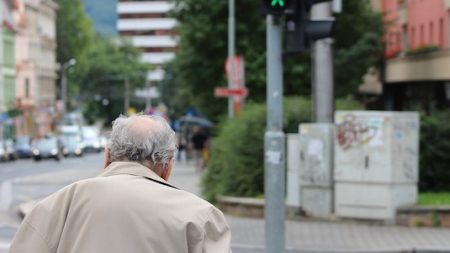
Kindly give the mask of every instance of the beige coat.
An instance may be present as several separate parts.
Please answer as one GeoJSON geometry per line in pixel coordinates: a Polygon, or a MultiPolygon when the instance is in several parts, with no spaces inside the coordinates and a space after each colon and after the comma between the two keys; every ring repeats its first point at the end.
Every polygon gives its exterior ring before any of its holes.
{"type": "Polygon", "coordinates": [[[9,253],[16,253],[185,253],[227,253],[231,252],[230,247],[230,231],[222,213],[209,203],[190,193],[173,188],[151,170],[137,163],[127,162],[114,162],[98,177],[77,182],[68,186],[39,202],[30,214],[26,216],[13,241],[9,253]],[[158,181],[154,182],[146,178],[158,181]]]}

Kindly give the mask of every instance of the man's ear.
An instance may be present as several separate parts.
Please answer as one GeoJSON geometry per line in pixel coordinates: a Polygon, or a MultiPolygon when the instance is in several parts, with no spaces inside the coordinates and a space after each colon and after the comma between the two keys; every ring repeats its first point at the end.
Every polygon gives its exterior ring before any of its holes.
{"type": "Polygon", "coordinates": [[[108,167],[112,162],[111,159],[111,154],[109,149],[107,148],[105,148],[105,153],[104,168],[108,167]]]}
{"type": "Polygon", "coordinates": [[[161,177],[166,181],[168,181],[169,177],[170,177],[173,165],[173,158],[169,163],[162,168],[161,177]]]}

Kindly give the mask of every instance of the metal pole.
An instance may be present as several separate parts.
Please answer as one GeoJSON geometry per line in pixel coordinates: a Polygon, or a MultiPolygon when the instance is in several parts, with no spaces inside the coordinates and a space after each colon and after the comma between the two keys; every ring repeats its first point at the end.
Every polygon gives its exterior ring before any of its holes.
{"type": "MultiPolygon", "coordinates": [[[[332,123],[334,114],[334,84],[333,86],[334,78],[333,55],[332,47],[333,39],[329,38],[316,41],[314,44],[312,57],[313,59],[313,112],[313,119],[315,122],[328,123],[332,123]]],[[[328,19],[332,17],[331,7],[332,7],[331,3],[323,3],[314,5],[311,14],[313,19],[328,19]]]]}
{"type": "Polygon", "coordinates": [[[125,77],[125,89],[124,106],[124,114],[126,115],[128,114],[129,104],[130,104],[129,97],[129,78],[127,77],[125,77]]]}
{"type": "Polygon", "coordinates": [[[264,138],[265,144],[265,207],[266,253],[283,253],[285,250],[285,228],[284,226],[285,206],[285,136],[282,129],[283,110],[282,103],[283,96],[282,57],[282,40],[281,27],[279,23],[275,23],[277,20],[269,14],[266,19],[267,21],[267,130],[264,138]]]}
{"type": "MultiPolygon", "coordinates": [[[[147,94],[148,95],[145,100],[146,103],[145,108],[146,111],[150,109],[151,105],[151,99],[150,94],[147,94]]],[[[147,86],[147,89],[148,93],[150,93],[151,85],[150,80],[147,86]]]]}
{"type": "MultiPolygon", "coordinates": [[[[233,79],[234,73],[234,69],[235,41],[235,0],[229,0],[229,8],[228,31],[228,58],[230,62],[230,65],[228,77],[228,88],[231,88],[230,89],[234,87],[233,79]]],[[[229,118],[233,118],[234,116],[233,101],[233,97],[229,97],[228,100],[228,114],[229,118]]]]}
{"type": "Polygon", "coordinates": [[[64,63],[61,68],[61,98],[63,105],[63,110],[65,113],[67,106],[66,108],[67,92],[67,81],[65,73],[65,67],[64,63]]]}

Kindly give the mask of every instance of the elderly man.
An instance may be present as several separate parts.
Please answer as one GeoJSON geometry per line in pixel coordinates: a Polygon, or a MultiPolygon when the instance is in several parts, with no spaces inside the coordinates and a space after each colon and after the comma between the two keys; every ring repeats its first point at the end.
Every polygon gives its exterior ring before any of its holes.
{"type": "Polygon", "coordinates": [[[176,144],[175,134],[164,119],[160,117],[150,117],[142,115],[127,117],[122,116],[114,121],[110,142],[106,150],[105,169],[98,177],[73,183],[43,200],[26,216],[11,245],[10,253],[173,253],[195,252],[230,253],[230,231],[222,213],[209,203],[190,193],[178,189],[167,182],[171,172],[176,144]]]}

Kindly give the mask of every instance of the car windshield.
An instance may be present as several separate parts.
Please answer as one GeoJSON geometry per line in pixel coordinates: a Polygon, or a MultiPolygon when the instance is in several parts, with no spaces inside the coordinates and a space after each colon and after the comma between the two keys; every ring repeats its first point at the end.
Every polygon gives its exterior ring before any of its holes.
{"type": "Polygon", "coordinates": [[[31,138],[27,136],[20,136],[22,137],[17,137],[16,142],[16,144],[22,146],[27,145],[31,144],[30,143],[31,138]]]}
{"type": "Polygon", "coordinates": [[[83,134],[84,138],[91,139],[98,138],[97,132],[94,129],[90,128],[83,128],[83,134]]]}
{"type": "Polygon", "coordinates": [[[57,148],[57,142],[55,138],[49,138],[45,139],[39,139],[41,140],[37,141],[36,146],[38,149],[48,149],[57,148]]]}
{"type": "Polygon", "coordinates": [[[76,148],[78,146],[79,142],[79,140],[77,136],[64,136],[62,140],[65,147],[70,148],[76,148]]]}

